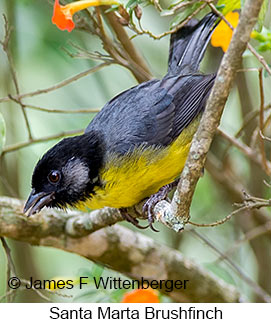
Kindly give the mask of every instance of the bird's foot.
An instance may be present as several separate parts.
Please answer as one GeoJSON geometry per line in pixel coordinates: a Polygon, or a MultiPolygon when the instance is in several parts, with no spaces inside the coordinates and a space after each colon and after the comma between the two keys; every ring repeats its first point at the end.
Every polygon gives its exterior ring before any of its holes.
{"type": "Polygon", "coordinates": [[[169,193],[173,188],[177,186],[178,182],[178,180],[175,180],[175,181],[160,188],[160,190],[156,193],[150,196],[149,198],[144,204],[142,209],[143,213],[147,214],[149,225],[153,231],[158,232],[160,232],[153,227],[154,219],[154,215],[153,211],[156,204],[161,201],[167,199],[167,197],[169,193]]]}
{"type": "Polygon", "coordinates": [[[135,226],[140,229],[145,229],[149,227],[149,225],[145,226],[141,226],[139,223],[139,221],[128,213],[126,208],[120,208],[119,210],[124,220],[125,220],[131,223],[135,226]]]}

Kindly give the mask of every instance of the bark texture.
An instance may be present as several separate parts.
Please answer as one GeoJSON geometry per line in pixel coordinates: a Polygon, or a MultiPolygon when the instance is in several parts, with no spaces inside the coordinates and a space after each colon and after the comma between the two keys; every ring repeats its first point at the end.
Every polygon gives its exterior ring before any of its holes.
{"type": "Polygon", "coordinates": [[[229,285],[194,262],[184,257],[180,252],[162,245],[140,233],[135,232],[117,224],[101,229],[103,225],[107,226],[121,220],[121,217],[117,211],[107,208],[87,214],[76,212],[65,213],[60,211],[50,210],[44,210],[37,215],[28,218],[22,213],[23,207],[23,202],[19,200],[5,197],[0,197],[0,236],[27,242],[33,245],[49,246],[78,254],[92,261],[100,263],[129,277],[136,279],[143,277],[148,280],[156,280],[169,279],[174,281],[179,280],[189,280],[186,290],[176,289],[169,293],[164,289],[160,290],[177,302],[239,302],[239,294],[233,286],[229,285]]]}

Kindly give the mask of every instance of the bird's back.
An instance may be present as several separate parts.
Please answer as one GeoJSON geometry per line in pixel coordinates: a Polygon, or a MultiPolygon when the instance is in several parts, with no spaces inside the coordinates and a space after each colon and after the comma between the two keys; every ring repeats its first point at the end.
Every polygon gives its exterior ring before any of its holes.
{"type": "Polygon", "coordinates": [[[215,75],[206,75],[198,73],[198,67],[208,43],[216,18],[215,14],[210,14],[198,23],[192,21],[187,27],[173,35],[171,39],[168,74],[161,80],[152,80],[134,87],[120,94],[107,103],[87,127],[86,132],[95,131],[103,138],[105,156],[104,165],[101,171],[101,181],[104,185],[97,189],[95,194],[89,202],[88,207],[93,208],[99,208],[105,206],[118,207],[129,207],[157,191],[160,187],[173,181],[181,172],[188,154],[191,142],[199,122],[201,113],[204,109],[207,99],[214,82],[215,75]]]}
{"type": "Polygon", "coordinates": [[[191,123],[196,116],[203,110],[210,90],[215,79],[215,75],[209,75],[199,74],[198,69],[212,32],[212,29],[217,18],[216,15],[211,13],[206,16],[199,22],[192,20],[184,27],[171,36],[168,73],[162,80],[155,79],[141,84],[121,93],[108,102],[87,127],[86,132],[93,130],[99,131],[104,138],[107,151],[124,154],[142,144],[149,145],[166,146],[172,143],[180,134],[187,125],[191,123]]]}

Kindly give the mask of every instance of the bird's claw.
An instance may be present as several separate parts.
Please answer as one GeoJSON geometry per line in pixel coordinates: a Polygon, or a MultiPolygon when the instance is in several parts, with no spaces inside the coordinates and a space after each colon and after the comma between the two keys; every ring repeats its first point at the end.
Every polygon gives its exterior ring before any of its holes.
{"type": "Polygon", "coordinates": [[[148,219],[149,225],[152,230],[156,232],[160,232],[158,230],[153,227],[154,219],[154,208],[157,203],[161,201],[167,197],[167,192],[166,194],[165,190],[163,186],[156,194],[151,195],[149,199],[144,203],[142,210],[144,214],[146,214],[148,219]]]}
{"type": "Polygon", "coordinates": [[[155,229],[153,225],[155,217],[154,214],[154,208],[157,203],[163,200],[167,199],[167,197],[170,191],[177,185],[178,181],[178,180],[175,181],[160,188],[160,190],[156,193],[150,196],[149,198],[144,204],[142,208],[142,212],[147,215],[148,222],[148,226],[140,226],[139,221],[128,213],[126,208],[120,208],[119,210],[123,218],[134,225],[135,226],[140,229],[145,229],[149,227],[155,232],[160,232],[156,229],[155,229]]]}
{"type": "Polygon", "coordinates": [[[150,226],[149,224],[146,226],[142,226],[140,225],[138,220],[129,214],[125,208],[122,208],[118,210],[120,211],[120,212],[124,220],[125,220],[131,223],[136,227],[140,229],[146,229],[150,226]]]}
{"type": "Polygon", "coordinates": [[[150,196],[148,200],[144,203],[142,210],[144,214],[147,214],[147,216],[150,228],[154,231],[156,232],[160,232],[153,227],[154,219],[154,208],[156,204],[163,200],[167,199],[167,197],[170,191],[177,185],[178,181],[179,180],[177,180],[173,182],[164,186],[156,193],[150,196]]]}

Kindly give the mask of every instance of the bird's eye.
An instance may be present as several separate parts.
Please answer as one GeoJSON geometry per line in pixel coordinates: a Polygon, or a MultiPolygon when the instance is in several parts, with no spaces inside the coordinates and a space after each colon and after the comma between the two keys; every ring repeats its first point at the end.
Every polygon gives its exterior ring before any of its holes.
{"type": "Polygon", "coordinates": [[[56,170],[54,170],[50,172],[48,176],[49,181],[53,184],[55,184],[59,182],[61,175],[60,177],[60,172],[56,170]]]}

